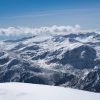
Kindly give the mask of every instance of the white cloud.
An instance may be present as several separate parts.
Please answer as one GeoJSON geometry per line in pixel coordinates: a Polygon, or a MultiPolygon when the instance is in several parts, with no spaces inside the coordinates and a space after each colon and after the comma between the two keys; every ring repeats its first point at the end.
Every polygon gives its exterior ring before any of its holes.
{"type": "Polygon", "coordinates": [[[80,30],[80,26],[78,25],[73,26],[75,27],[69,26],[60,26],[54,25],[50,27],[43,27],[37,28],[23,27],[12,27],[4,28],[0,28],[0,35],[10,36],[14,36],[27,35],[31,35],[46,34],[50,34],[48,33],[53,34],[60,34],[65,33],[76,32],[80,30]]]}

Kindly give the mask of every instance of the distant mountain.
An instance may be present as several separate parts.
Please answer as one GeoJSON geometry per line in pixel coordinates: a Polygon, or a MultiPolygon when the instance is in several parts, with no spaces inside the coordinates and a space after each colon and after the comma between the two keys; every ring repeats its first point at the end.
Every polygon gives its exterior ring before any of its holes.
{"type": "Polygon", "coordinates": [[[68,87],[76,88],[89,91],[100,92],[100,34],[96,32],[81,32],[79,33],[59,34],[48,34],[36,35],[32,37],[26,37],[18,40],[9,40],[0,42],[0,82],[22,82],[39,84],[43,84],[68,87]]]}

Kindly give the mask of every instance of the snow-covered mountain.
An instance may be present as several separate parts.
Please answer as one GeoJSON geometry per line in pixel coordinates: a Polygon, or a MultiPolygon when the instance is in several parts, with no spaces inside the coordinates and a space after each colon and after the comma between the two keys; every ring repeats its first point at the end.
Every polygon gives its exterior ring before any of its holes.
{"type": "Polygon", "coordinates": [[[23,83],[0,83],[0,100],[63,100],[61,99],[66,100],[99,100],[100,98],[100,94],[96,93],[94,93],[83,91],[77,90],[66,88],[57,87],[44,85],[29,84],[23,83]]]}
{"type": "Polygon", "coordinates": [[[31,37],[26,37],[21,39],[13,40],[1,41],[0,44],[0,82],[22,82],[40,84],[69,87],[76,88],[89,91],[100,92],[100,36],[99,32],[75,32],[77,33],[57,34],[43,34],[35,35],[31,37]]]}

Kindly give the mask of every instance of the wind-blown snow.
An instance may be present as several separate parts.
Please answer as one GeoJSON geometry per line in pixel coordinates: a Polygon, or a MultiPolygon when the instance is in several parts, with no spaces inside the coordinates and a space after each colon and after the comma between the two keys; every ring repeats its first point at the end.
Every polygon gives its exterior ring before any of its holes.
{"type": "Polygon", "coordinates": [[[44,85],[29,84],[27,83],[0,83],[0,100],[98,100],[100,99],[100,95],[99,93],[95,93],[83,91],[74,89],[66,88],[57,87],[44,85]]]}

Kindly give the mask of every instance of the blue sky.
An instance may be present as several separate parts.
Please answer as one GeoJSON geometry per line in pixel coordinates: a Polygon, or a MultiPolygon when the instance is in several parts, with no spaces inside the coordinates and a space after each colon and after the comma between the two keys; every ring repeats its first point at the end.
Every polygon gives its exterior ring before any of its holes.
{"type": "Polygon", "coordinates": [[[20,26],[29,26],[38,27],[43,26],[60,25],[73,25],[78,24],[82,26],[80,27],[87,28],[100,28],[100,0],[0,0],[0,27],[20,26]]]}

